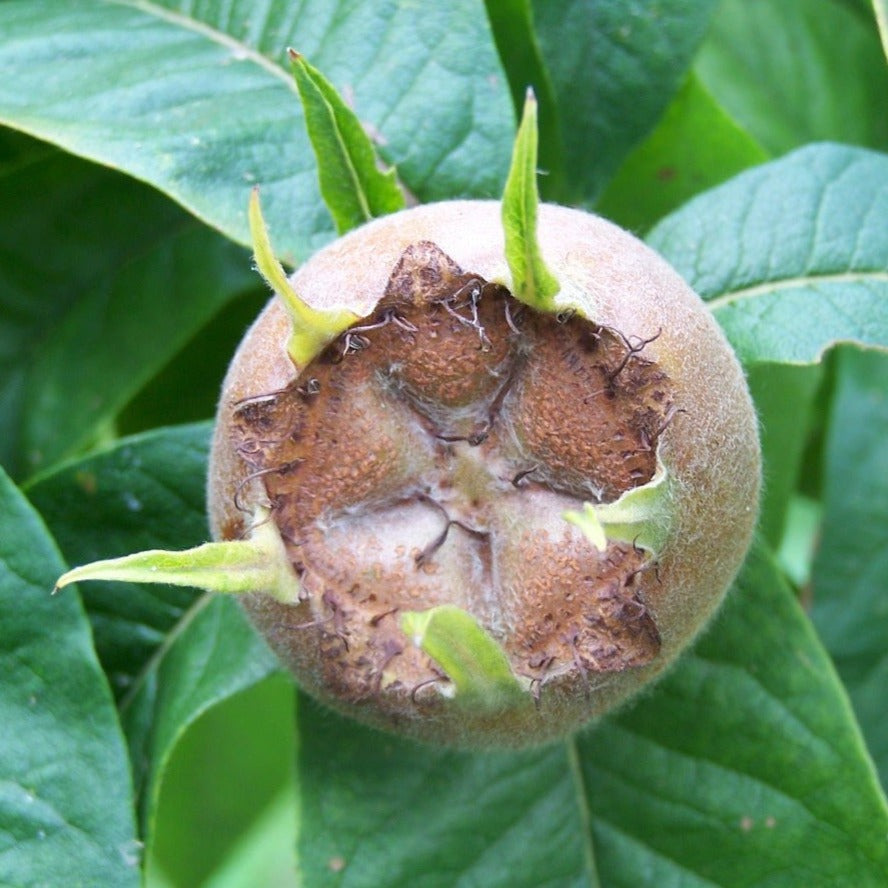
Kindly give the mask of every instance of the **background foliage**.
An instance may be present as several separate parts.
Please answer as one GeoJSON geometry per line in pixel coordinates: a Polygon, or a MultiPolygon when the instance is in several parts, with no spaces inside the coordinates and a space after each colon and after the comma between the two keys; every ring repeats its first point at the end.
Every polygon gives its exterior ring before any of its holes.
{"type": "Polygon", "coordinates": [[[0,881],[5,885],[295,886],[574,886],[880,886],[888,884],[888,720],[884,716],[888,666],[888,185],[888,75],[873,7],[867,0],[454,0],[450,3],[206,0],[3,0],[0,5],[0,565],[0,881]],[[247,193],[258,182],[275,244],[294,263],[334,237],[286,55],[288,45],[301,51],[343,94],[416,200],[500,196],[526,85],[540,98],[542,190],[547,198],[597,209],[648,238],[709,302],[745,364],[761,418],[767,481],[759,540],[724,609],[690,654],[641,700],[564,744],[519,754],[475,755],[422,748],[348,723],[298,695],[233,602],[179,590],[97,584],[48,598],[63,566],[155,546],[182,548],[206,539],[203,490],[209,423],[225,363],[265,296],[245,250],[247,193]]]}

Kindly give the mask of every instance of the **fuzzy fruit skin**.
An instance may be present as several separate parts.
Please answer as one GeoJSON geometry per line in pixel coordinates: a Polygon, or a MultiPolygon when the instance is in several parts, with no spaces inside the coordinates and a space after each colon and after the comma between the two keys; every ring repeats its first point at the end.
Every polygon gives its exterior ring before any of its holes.
{"type": "MultiPolygon", "coordinates": [[[[337,699],[322,684],[320,666],[293,633],[282,630],[286,606],[266,596],[249,596],[244,602],[247,612],[305,689],[325,702],[368,723],[433,742],[474,747],[521,746],[557,739],[627,699],[669,666],[712,616],[740,567],[751,540],[757,515],[761,470],[756,417],[741,368],[725,338],[702,301],[663,259],[628,233],[601,218],[576,210],[541,204],[538,221],[538,239],[545,262],[571,294],[580,294],[582,314],[600,324],[640,338],[661,334],[645,347],[644,355],[660,364],[672,380],[676,403],[683,411],[661,435],[659,452],[673,482],[671,531],[657,562],[660,583],[652,586],[645,600],[661,634],[661,653],[648,665],[599,676],[590,694],[554,681],[544,687],[540,704],[496,716],[471,718],[451,707],[430,720],[400,717],[365,703],[358,708],[337,699]]],[[[510,285],[498,201],[454,201],[417,207],[373,221],[330,245],[302,266],[292,279],[296,291],[314,308],[351,310],[360,316],[368,316],[382,295],[392,270],[405,248],[420,241],[432,241],[464,269],[510,285]]],[[[211,456],[208,494],[212,532],[217,539],[234,539],[244,531],[244,514],[234,506],[234,492],[249,472],[231,446],[233,406],[238,400],[285,388],[299,374],[285,350],[290,324],[277,298],[272,300],[251,328],[236,353],[224,383],[211,456]]],[[[241,494],[241,502],[261,501],[259,482],[248,482],[241,494]]]]}

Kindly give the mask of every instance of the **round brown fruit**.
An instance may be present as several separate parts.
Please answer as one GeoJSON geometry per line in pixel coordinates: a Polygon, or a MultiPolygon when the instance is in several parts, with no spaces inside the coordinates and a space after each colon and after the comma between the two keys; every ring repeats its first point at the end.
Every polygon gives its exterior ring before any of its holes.
{"type": "Polygon", "coordinates": [[[572,301],[549,313],[524,305],[511,295],[498,202],[454,202],[421,206],[369,223],[318,253],[291,278],[294,289],[312,308],[349,310],[361,319],[303,367],[295,367],[286,350],[291,320],[274,298],[243,340],[224,383],[211,459],[209,497],[213,534],[221,540],[247,535],[258,508],[277,524],[301,590],[299,602],[287,604],[260,593],[244,598],[246,610],[305,690],[364,722],[430,741],[476,747],[528,745],[561,737],[633,695],[674,661],[712,615],[744,559],[757,513],[760,461],[755,415],[740,366],[704,304],[660,257],[632,236],[600,218],[576,210],[541,205],[537,235],[543,257],[572,301]],[[406,635],[400,615],[448,604],[460,607],[500,646],[524,695],[499,705],[462,702],[445,667],[406,635]],[[579,523],[565,519],[647,488],[652,492],[656,545],[645,544],[649,527],[617,528],[600,551],[579,523]]]}

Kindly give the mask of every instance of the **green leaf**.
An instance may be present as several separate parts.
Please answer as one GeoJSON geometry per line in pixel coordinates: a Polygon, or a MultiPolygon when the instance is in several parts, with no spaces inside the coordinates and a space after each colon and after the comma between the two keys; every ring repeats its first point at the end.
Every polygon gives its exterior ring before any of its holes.
{"type": "Polygon", "coordinates": [[[365,728],[322,709],[309,699],[300,699],[298,709],[299,747],[297,763],[300,808],[297,853],[305,885],[317,888],[347,884],[353,888],[464,885],[482,885],[486,888],[539,888],[586,884],[581,878],[583,837],[577,815],[576,796],[563,745],[514,754],[472,754],[427,747],[365,728]]]}
{"type": "Polygon", "coordinates": [[[556,193],[543,188],[547,198],[565,203],[594,200],[633,147],[653,128],[685,77],[692,58],[705,33],[714,5],[714,0],[634,0],[630,3],[615,3],[610,0],[532,0],[536,35],[556,98],[560,130],[565,152],[566,190],[556,193]]]}
{"type": "Polygon", "coordinates": [[[888,83],[888,71],[875,29],[866,19],[830,0],[725,0],[714,18],[713,26],[700,52],[695,68],[704,84],[732,117],[770,152],[783,153],[812,140],[834,140],[882,148],[888,147],[888,117],[884,112],[888,83]]]}
{"type": "Polygon", "coordinates": [[[847,687],[881,775],[883,786],[888,787],[888,723],[885,718],[885,689],[888,684],[888,484],[888,356],[842,348],[837,357],[837,377],[833,409],[828,428],[824,478],[824,512],[812,581],[812,617],[847,687]]]}
{"type": "Polygon", "coordinates": [[[553,199],[567,191],[565,180],[565,159],[555,96],[550,78],[543,61],[532,18],[531,0],[485,0],[486,9],[501,61],[510,85],[513,103],[517,116],[521,116],[528,88],[532,89],[538,101],[539,165],[543,173],[542,192],[553,199]]]}
{"type": "Polygon", "coordinates": [[[247,199],[252,184],[262,184],[266,213],[282,257],[291,262],[310,253],[333,234],[320,200],[316,169],[286,57],[287,46],[297,46],[347,96],[361,121],[375,133],[383,159],[398,166],[401,181],[421,200],[499,194],[505,177],[514,119],[507,86],[496,56],[481,0],[460,0],[444,4],[365,4],[307,0],[296,9],[281,0],[259,9],[248,3],[127,0],[69,4],[48,0],[7,0],[0,5],[0,121],[153,184],[209,224],[241,244],[248,244],[247,199]]]}
{"type": "Polygon", "coordinates": [[[235,350],[248,326],[254,321],[268,300],[268,292],[257,275],[256,287],[230,301],[205,326],[201,328],[164,368],[143,387],[116,418],[115,426],[119,435],[130,435],[160,426],[190,423],[203,420],[213,415],[218,403],[221,383],[235,350]]]}
{"type": "Polygon", "coordinates": [[[598,868],[606,885],[664,884],[738,886],[760,885],[879,886],[888,881],[888,809],[841,685],[822,646],[768,554],[754,550],[714,627],[649,696],[577,743],[598,868]]]}
{"type": "Polygon", "coordinates": [[[191,725],[215,705],[252,686],[280,669],[276,659],[262,639],[249,623],[236,602],[230,598],[206,594],[199,599],[178,623],[140,675],[121,704],[121,716],[129,742],[147,858],[151,856],[156,827],[157,808],[161,786],[173,752],[191,725]]]}
{"type": "MultiPolygon", "coordinates": [[[[169,758],[188,726],[211,707],[255,683],[277,669],[276,660],[233,600],[206,595],[197,599],[191,591],[162,587],[91,583],[82,587],[101,640],[105,667],[111,671],[122,694],[121,707],[139,793],[144,833],[150,845],[159,790],[169,758]]],[[[185,546],[207,539],[204,499],[209,423],[161,430],[120,441],[105,452],[68,465],[40,479],[29,492],[57,534],[68,559],[79,562],[157,546],[185,546]]]]}
{"type": "Polygon", "coordinates": [[[487,886],[638,885],[774,885],[881,885],[888,876],[888,812],[846,700],[825,652],[769,557],[760,552],[751,559],[716,624],[665,679],[628,709],[568,743],[517,754],[475,754],[435,750],[355,726],[308,703],[300,707],[299,783],[301,790],[300,858],[306,884],[364,886],[479,884],[487,886]]]}
{"type": "Polygon", "coordinates": [[[608,539],[627,542],[656,556],[662,549],[668,537],[672,520],[672,483],[666,469],[658,459],[657,471],[649,482],[625,491],[614,501],[606,503],[583,502],[583,512],[568,511],[563,514],[564,519],[580,528],[595,548],[603,552],[606,548],[608,539]]]}
{"type": "Polygon", "coordinates": [[[276,674],[205,712],[187,731],[172,754],[161,785],[151,857],[145,861],[145,882],[154,887],[161,872],[172,885],[220,888],[297,888],[294,854],[295,826],[295,788],[292,783],[294,739],[294,687],[288,676],[276,674]]]}
{"type": "Polygon", "coordinates": [[[0,319],[5,329],[0,364],[0,458],[14,475],[25,476],[85,447],[140,388],[236,293],[256,283],[245,252],[207,230],[152,190],[105,170],[42,148],[32,161],[0,179],[0,306],[0,319]]]}
{"type": "MultiPolygon", "coordinates": [[[[205,423],[173,429],[164,429],[124,439],[103,452],[66,465],[40,479],[28,489],[29,496],[50,527],[69,563],[80,564],[144,549],[186,547],[208,540],[205,500],[206,466],[211,425],[205,423]]],[[[99,656],[117,692],[124,693],[197,596],[191,589],[96,583],[87,583],[80,589],[93,625],[99,656]]]]}
{"type": "Polygon", "coordinates": [[[454,685],[456,702],[471,707],[497,710],[511,706],[530,705],[531,699],[528,690],[522,687],[512,670],[508,657],[500,645],[469,613],[453,605],[441,605],[421,612],[405,611],[400,616],[401,631],[439,664],[454,685]]]}
{"type": "Polygon", "coordinates": [[[394,168],[384,173],[378,169],[374,147],[356,115],[346,104],[329,81],[301,55],[291,51],[292,70],[300,94],[308,132],[317,160],[321,194],[334,220],[338,234],[343,234],[375,217],[394,212],[405,207],[404,197],[398,185],[394,168]]]}
{"type": "Polygon", "coordinates": [[[747,172],[689,202],[658,225],[646,240],[666,257],[708,303],[744,363],[766,362],[803,364],[819,361],[825,350],[840,342],[854,342],[869,346],[888,348],[888,156],[871,151],[845,146],[823,144],[810,146],[747,172]]]}
{"type": "Polygon", "coordinates": [[[695,76],[691,75],[673,100],[655,129],[627,158],[607,187],[596,206],[596,211],[620,225],[635,231],[643,231],[691,197],[718,184],[743,170],[767,160],[766,153],[716,102],[695,76]]]}
{"type": "Polygon", "coordinates": [[[502,198],[502,219],[505,242],[505,254],[511,275],[511,291],[518,300],[538,309],[553,310],[553,297],[559,292],[560,284],[547,267],[541,254],[537,237],[537,212],[539,200],[536,181],[537,171],[537,154],[536,101],[532,91],[528,90],[521,123],[515,139],[510,170],[502,198]]]}
{"type": "Polygon", "coordinates": [[[872,0],[872,4],[874,9],[883,50],[884,54],[888,59],[888,0],[872,0]]]}
{"type": "Polygon", "coordinates": [[[65,568],[56,547],[36,513],[0,470],[0,670],[3,677],[0,706],[0,883],[7,886],[62,885],[138,886],[139,847],[135,839],[131,781],[123,741],[110,693],[92,647],[88,624],[75,593],[61,600],[48,596],[54,573],[65,568]]]}
{"type": "Polygon", "coordinates": [[[780,544],[792,495],[795,491],[802,465],[804,450],[809,438],[815,397],[823,377],[823,365],[754,364],[749,368],[747,379],[758,416],[764,468],[763,473],[764,485],[758,529],[759,536],[775,549],[780,544]]]}

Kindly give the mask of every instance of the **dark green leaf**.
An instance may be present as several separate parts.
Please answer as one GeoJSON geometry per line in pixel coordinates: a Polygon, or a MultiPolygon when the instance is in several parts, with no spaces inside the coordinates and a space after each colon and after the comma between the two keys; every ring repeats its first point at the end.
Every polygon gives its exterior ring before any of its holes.
{"type": "Polygon", "coordinates": [[[206,419],[214,414],[218,401],[223,377],[239,342],[268,300],[269,294],[260,277],[255,275],[256,289],[238,296],[222,308],[176,355],[126,406],[115,422],[118,435],[128,435],[161,426],[189,423],[206,419]]]}
{"type": "Polygon", "coordinates": [[[885,97],[888,92],[888,70],[873,23],[831,0],[725,0],[713,21],[713,27],[701,49],[696,68],[704,84],[731,115],[769,151],[780,154],[808,141],[835,140],[882,148],[888,147],[888,117],[885,113],[885,97]]]}
{"type": "Polygon", "coordinates": [[[0,371],[0,458],[15,475],[27,475],[85,447],[121,408],[228,299],[255,282],[246,253],[201,226],[161,196],[135,182],[53,151],[0,179],[0,371]]]}
{"type": "Polygon", "coordinates": [[[626,711],[566,744],[518,754],[473,754],[433,750],[357,727],[308,703],[300,708],[299,784],[303,793],[299,854],[308,885],[451,885],[558,886],[591,884],[593,868],[606,886],[689,885],[881,886],[888,877],[888,811],[850,710],[825,652],[768,555],[757,553],[751,559],[715,626],[660,684],[626,711]]]}
{"type": "Polygon", "coordinates": [[[843,690],[817,637],[768,555],[754,551],[714,627],[647,698],[578,743],[602,883],[629,888],[640,884],[816,886],[822,888],[845,884],[877,888],[888,881],[888,810],[843,690]]]}
{"type": "Polygon", "coordinates": [[[648,242],[668,259],[709,304],[743,362],[811,363],[819,360],[825,350],[842,341],[888,348],[888,155],[851,147],[822,144],[807,147],[747,172],[698,197],[662,221],[649,235],[648,242]]]}
{"type": "Polygon", "coordinates": [[[556,194],[543,188],[548,198],[565,202],[594,200],[630,150],[651,130],[677,90],[708,25],[715,0],[633,0],[617,4],[609,0],[536,0],[532,3],[536,32],[556,98],[560,129],[565,151],[566,189],[556,194]]]}
{"type": "Polygon", "coordinates": [[[566,192],[565,175],[565,160],[558,116],[558,109],[549,75],[543,63],[532,19],[531,0],[484,0],[501,61],[510,85],[515,112],[520,117],[528,88],[532,88],[538,101],[539,153],[539,164],[544,177],[541,186],[542,194],[554,198],[566,192]]]}
{"type": "Polygon", "coordinates": [[[888,356],[843,348],[838,356],[834,409],[830,420],[826,451],[824,512],[819,551],[814,563],[812,616],[843,678],[881,774],[883,785],[888,787],[888,721],[885,717],[885,690],[888,685],[888,446],[888,356]]]}
{"type": "Polygon", "coordinates": [[[289,260],[304,257],[332,235],[330,223],[319,197],[317,176],[285,52],[290,45],[306,55],[352,103],[360,119],[375,134],[385,161],[396,164],[403,183],[421,199],[499,194],[505,176],[513,124],[507,84],[498,63],[481,0],[464,0],[443,4],[332,4],[325,0],[308,0],[297,7],[282,0],[260,6],[245,2],[99,2],[67,4],[51,0],[7,0],[0,5],[0,121],[148,181],[237,242],[248,243],[247,202],[252,184],[263,186],[263,204],[276,245],[289,260]]]}
{"type": "MultiPolygon", "coordinates": [[[[140,797],[147,839],[151,841],[154,809],[168,758],[190,724],[215,704],[256,683],[277,668],[275,659],[234,601],[206,595],[198,599],[191,590],[118,584],[89,583],[82,586],[100,640],[102,657],[123,696],[121,705],[140,797]]],[[[184,548],[207,539],[204,498],[209,423],[153,432],[120,441],[107,451],[64,467],[38,481],[30,490],[70,561],[78,563],[153,547],[184,548]]]]}
{"type": "Polygon", "coordinates": [[[552,888],[583,883],[583,840],[567,755],[563,745],[519,754],[469,754],[426,747],[360,727],[303,699],[298,707],[299,743],[297,782],[300,792],[298,857],[306,885],[405,888],[457,885],[483,885],[487,888],[552,888]]]}
{"type": "Polygon", "coordinates": [[[696,194],[716,185],[748,167],[763,162],[768,157],[757,143],[732,120],[701,85],[696,77],[691,76],[683,86],[650,136],[630,154],[606,189],[596,207],[597,212],[634,231],[644,231],[665,215],[696,194]]]}
{"type": "MultiPolygon", "coordinates": [[[[69,564],[75,565],[152,548],[186,548],[209,539],[205,510],[205,477],[210,427],[208,423],[148,433],[122,441],[106,451],[68,465],[36,482],[28,493],[53,532],[69,564]]],[[[118,694],[126,691],[155,649],[161,644],[196,597],[195,591],[172,587],[151,587],[128,584],[84,583],[80,588],[93,625],[99,656],[118,694]]]]}
{"type": "Polygon", "coordinates": [[[0,708],[0,881],[5,886],[138,886],[139,847],[135,839],[130,775],[120,728],[108,688],[92,649],[89,627],[75,592],[51,599],[50,590],[64,565],[40,518],[0,470],[0,673],[3,677],[0,708]]]}
{"type": "Polygon", "coordinates": [[[398,186],[394,169],[382,174],[378,168],[374,147],[357,117],[323,75],[302,57],[294,53],[292,57],[293,74],[299,91],[308,132],[317,160],[321,194],[334,220],[338,233],[342,234],[374,218],[404,208],[404,197],[398,186]]]}

